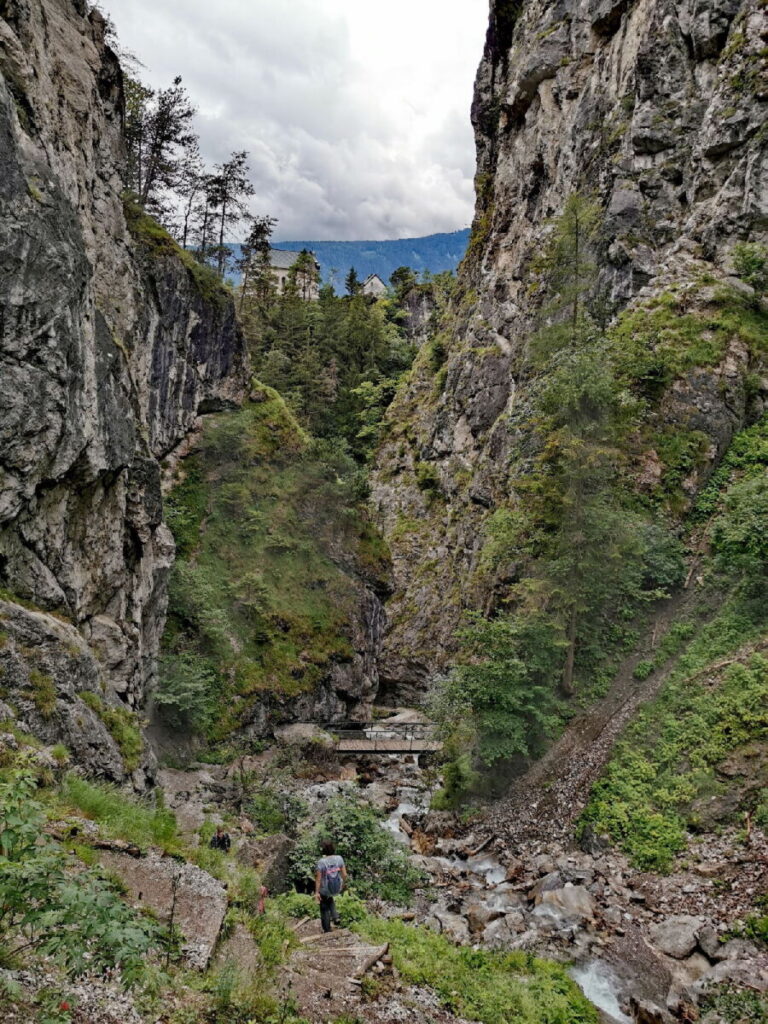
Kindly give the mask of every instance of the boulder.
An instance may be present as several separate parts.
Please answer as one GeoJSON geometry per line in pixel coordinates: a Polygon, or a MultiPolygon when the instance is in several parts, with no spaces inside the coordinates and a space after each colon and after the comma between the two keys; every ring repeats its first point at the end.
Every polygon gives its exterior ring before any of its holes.
{"type": "Polygon", "coordinates": [[[758,954],[758,950],[754,943],[741,939],[732,939],[727,942],[719,946],[712,958],[717,961],[730,960],[739,960],[754,959],[758,954]]]}
{"type": "Polygon", "coordinates": [[[752,961],[742,960],[726,960],[716,964],[693,985],[693,993],[698,996],[705,994],[714,986],[729,983],[739,986],[749,987],[755,991],[764,993],[768,992],[768,965],[762,966],[752,961]]]}
{"type": "Polygon", "coordinates": [[[695,950],[698,940],[698,932],[703,926],[704,922],[702,918],[688,915],[675,915],[653,925],[649,929],[651,941],[655,947],[664,953],[676,959],[685,959],[695,950]]]}
{"type": "Polygon", "coordinates": [[[202,971],[207,967],[216,944],[228,905],[227,893],[223,884],[195,865],[182,862],[154,851],[139,857],[113,851],[99,851],[98,858],[103,867],[118,876],[136,905],[150,909],[166,924],[172,918],[184,938],[183,951],[189,965],[202,971]]]}
{"type": "Polygon", "coordinates": [[[638,1000],[632,997],[630,1001],[630,1005],[633,1019],[636,1024],[670,1024],[672,1019],[669,1013],[663,1008],[648,1000],[638,1000]]]}
{"type": "Polygon", "coordinates": [[[628,920],[624,926],[625,934],[615,936],[605,948],[604,957],[625,984],[626,991],[632,993],[639,1000],[644,1000],[661,1005],[665,1005],[672,979],[671,972],[665,959],[649,946],[639,929],[628,920]]]}
{"type": "Polygon", "coordinates": [[[718,952],[721,948],[720,936],[717,930],[711,922],[706,922],[698,932],[698,944],[703,953],[711,960],[715,959],[718,952]]]}
{"type": "Polygon", "coordinates": [[[435,910],[431,916],[423,923],[432,930],[444,935],[458,943],[468,943],[470,936],[468,924],[465,918],[461,915],[444,910],[435,910]]]}
{"type": "Polygon", "coordinates": [[[561,889],[564,884],[564,880],[561,874],[556,871],[550,871],[537,882],[529,893],[529,897],[538,905],[541,901],[543,894],[549,891],[561,889]]]}
{"type": "Polygon", "coordinates": [[[491,949],[501,949],[508,948],[516,936],[510,927],[510,923],[504,916],[489,923],[483,932],[482,939],[483,945],[491,949]]]}
{"type": "Polygon", "coordinates": [[[694,1000],[693,986],[711,970],[711,964],[702,953],[694,953],[686,960],[676,963],[672,969],[672,985],[669,995],[668,1003],[674,1004],[681,1000],[690,1002],[694,1000]]]}
{"type": "Polygon", "coordinates": [[[550,916],[561,919],[565,922],[572,924],[582,924],[593,920],[595,915],[595,907],[593,898],[585,887],[566,884],[563,888],[548,890],[541,894],[539,905],[535,909],[533,913],[542,916],[550,916]]]}
{"type": "Polygon", "coordinates": [[[260,840],[246,839],[239,844],[236,851],[236,857],[243,864],[254,868],[261,877],[264,885],[272,892],[281,891],[286,885],[289,867],[289,858],[294,844],[292,839],[284,834],[277,834],[260,840]]]}

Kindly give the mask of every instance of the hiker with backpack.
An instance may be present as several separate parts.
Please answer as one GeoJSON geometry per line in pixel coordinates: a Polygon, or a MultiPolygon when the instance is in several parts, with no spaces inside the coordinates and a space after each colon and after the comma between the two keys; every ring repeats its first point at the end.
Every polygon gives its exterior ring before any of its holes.
{"type": "Polygon", "coordinates": [[[339,922],[338,912],[335,905],[334,897],[343,891],[347,878],[347,871],[343,858],[335,853],[334,843],[326,839],[321,846],[322,857],[317,862],[315,873],[315,898],[319,905],[321,921],[323,932],[330,932],[332,923],[338,926],[339,922]]]}

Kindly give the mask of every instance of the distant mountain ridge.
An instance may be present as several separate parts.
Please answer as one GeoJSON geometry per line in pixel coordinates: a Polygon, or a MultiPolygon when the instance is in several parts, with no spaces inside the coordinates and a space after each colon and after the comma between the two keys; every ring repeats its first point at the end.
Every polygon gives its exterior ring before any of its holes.
{"type": "Polygon", "coordinates": [[[305,248],[314,252],[320,264],[323,281],[329,281],[332,269],[336,271],[335,280],[337,290],[342,289],[344,279],[350,268],[354,267],[361,281],[374,272],[387,284],[391,273],[401,266],[405,265],[419,271],[427,270],[433,273],[449,270],[455,270],[466,252],[470,232],[468,228],[453,232],[434,234],[422,237],[377,241],[372,240],[352,241],[282,240],[272,242],[274,248],[298,251],[305,248]]]}

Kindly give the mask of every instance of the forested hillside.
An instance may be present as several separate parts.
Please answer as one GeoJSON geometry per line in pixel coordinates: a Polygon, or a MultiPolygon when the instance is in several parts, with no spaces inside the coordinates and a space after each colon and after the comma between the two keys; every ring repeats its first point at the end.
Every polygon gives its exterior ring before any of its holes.
{"type": "Polygon", "coordinates": [[[409,267],[420,273],[426,271],[433,274],[456,270],[465,254],[470,233],[468,228],[453,232],[430,235],[422,237],[375,241],[346,241],[302,240],[275,241],[275,247],[296,251],[300,251],[305,248],[314,252],[321,266],[322,279],[327,282],[335,271],[337,287],[350,267],[354,267],[362,281],[370,274],[377,274],[386,284],[394,271],[403,266],[409,267]]]}

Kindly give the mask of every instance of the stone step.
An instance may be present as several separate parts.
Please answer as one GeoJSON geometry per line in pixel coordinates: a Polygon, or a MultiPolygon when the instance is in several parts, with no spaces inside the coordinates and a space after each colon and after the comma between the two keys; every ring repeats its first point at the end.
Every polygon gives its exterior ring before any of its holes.
{"type": "Polygon", "coordinates": [[[295,951],[283,974],[284,980],[302,1013],[312,1019],[320,1013],[329,1017],[340,1014],[358,998],[358,987],[363,976],[388,953],[388,945],[372,945],[365,942],[347,929],[342,928],[323,934],[319,921],[306,919],[294,925],[294,930],[301,943],[301,948],[295,951]]]}

